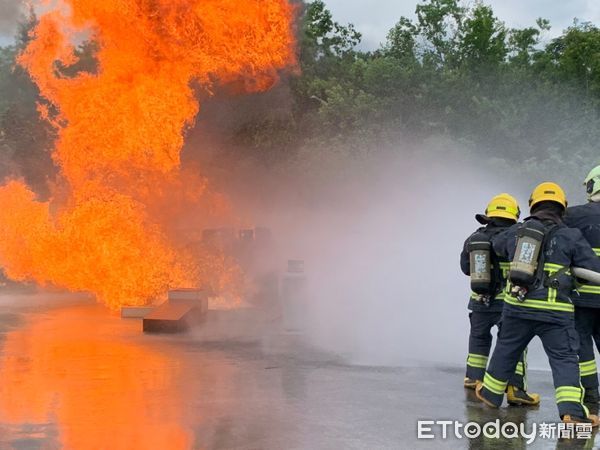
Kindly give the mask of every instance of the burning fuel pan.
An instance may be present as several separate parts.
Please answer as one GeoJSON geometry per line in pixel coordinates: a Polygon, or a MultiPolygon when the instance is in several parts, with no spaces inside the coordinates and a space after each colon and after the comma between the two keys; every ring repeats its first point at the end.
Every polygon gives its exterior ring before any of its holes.
{"type": "Polygon", "coordinates": [[[205,318],[208,308],[208,292],[196,289],[178,289],[169,291],[168,301],[154,310],[149,314],[143,318],[143,331],[149,333],[175,333],[184,332],[201,323],[205,318]]]}
{"type": "Polygon", "coordinates": [[[121,308],[121,318],[130,318],[141,319],[143,318],[155,309],[155,307],[147,306],[140,307],[134,306],[125,306],[121,308]]]}

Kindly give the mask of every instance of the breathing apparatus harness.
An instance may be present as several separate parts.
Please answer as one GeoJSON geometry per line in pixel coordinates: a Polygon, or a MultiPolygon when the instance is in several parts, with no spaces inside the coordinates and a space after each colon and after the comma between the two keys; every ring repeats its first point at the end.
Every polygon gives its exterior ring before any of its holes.
{"type": "Polygon", "coordinates": [[[543,285],[547,288],[559,289],[560,285],[559,278],[569,271],[569,267],[563,268],[554,273],[550,276],[546,276],[545,269],[545,248],[559,228],[557,224],[547,225],[537,219],[529,219],[517,230],[517,240],[515,253],[510,265],[508,278],[512,286],[510,292],[520,302],[524,302],[527,294],[543,285]]]}
{"type": "Polygon", "coordinates": [[[471,289],[477,296],[473,299],[489,308],[492,299],[496,296],[499,290],[501,277],[500,269],[498,259],[492,248],[491,238],[505,229],[498,227],[489,228],[487,227],[480,227],[470,238],[467,247],[469,255],[470,267],[471,289]]]}

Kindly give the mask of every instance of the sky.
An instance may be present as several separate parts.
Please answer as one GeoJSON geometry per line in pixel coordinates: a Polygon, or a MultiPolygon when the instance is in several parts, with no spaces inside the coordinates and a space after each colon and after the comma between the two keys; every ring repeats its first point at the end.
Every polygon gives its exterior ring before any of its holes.
{"type": "Polygon", "coordinates": [[[16,23],[20,14],[21,3],[17,0],[0,0],[0,45],[2,45],[10,43],[16,30],[16,23]]]}
{"type": "MultiPolygon", "coordinates": [[[[590,21],[600,25],[600,0],[485,0],[484,3],[492,6],[496,16],[509,27],[521,28],[533,25],[539,16],[550,20],[552,28],[544,37],[549,39],[560,34],[562,30],[572,24],[574,17],[584,21],[590,21]]],[[[413,19],[417,0],[325,0],[326,4],[333,14],[334,19],[341,23],[353,23],[363,35],[362,47],[366,49],[378,48],[380,43],[384,42],[387,33],[402,15],[413,19]]]]}

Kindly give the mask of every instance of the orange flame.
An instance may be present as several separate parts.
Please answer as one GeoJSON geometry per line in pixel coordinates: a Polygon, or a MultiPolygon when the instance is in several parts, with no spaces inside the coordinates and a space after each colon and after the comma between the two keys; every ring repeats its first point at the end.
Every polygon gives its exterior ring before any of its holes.
{"type": "MultiPolygon", "coordinates": [[[[10,278],[57,285],[75,291],[88,290],[113,309],[125,303],[134,305],[147,304],[173,286],[190,286],[202,281],[203,265],[178,248],[167,230],[164,207],[172,197],[181,200],[181,208],[200,207],[205,215],[223,208],[223,198],[209,191],[206,180],[196,176],[192,186],[180,172],[180,154],[186,129],[192,126],[199,109],[193,86],[207,90],[217,83],[241,83],[247,93],[269,89],[278,79],[278,71],[295,65],[292,23],[295,8],[285,0],[64,0],[42,15],[32,35],[33,39],[19,58],[47,101],[39,110],[58,130],[53,156],[62,173],[54,197],[48,202],[38,202],[33,192],[20,181],[11,181],[0,188],[0,265],[10,278]],[[97,43],[97,73],[80,72],[75,76],[65,76],[65,68],[78,63],[74,43],[85,32],[97,43]]],[[[214,276],[221,283],[236,269],[219,265],[214,276]]]]}

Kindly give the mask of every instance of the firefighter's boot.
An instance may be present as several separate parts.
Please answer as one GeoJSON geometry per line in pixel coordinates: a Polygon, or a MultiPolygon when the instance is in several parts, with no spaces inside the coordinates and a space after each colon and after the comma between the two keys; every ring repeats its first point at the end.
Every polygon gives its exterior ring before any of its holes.
{"type": "Polygon", "coordinates": [[[590,414],[587,418],[570,415],[565,415],[561,417],[563,423],[570,423],[579,424],[577,423],[591,424],[593,429],[600,425],[600,420],[598,416],[590,414]]]}
{"type": "Polygon", "coordinates": [[[514,386],[507,386],[507,400],[508,404],[514,406],[519,405],[523,405],[534,406],[540,404],[540,398],[539,394],[533,393],[528,393],[524,390],[518,388],[514,386]]]}
{"type": "Polygon", "coordinates": [[[481,382],[481,380],[472,379],[468,377],[465,377],[464,380],[464,388],[469,389],[473,389],[473,391],[476,387],[478,382],[481,382]]]}
{"type": "Polygon", "coordinates": [[[498,408],[498,406],[494,404],[490,401],[485,398],[481,393],[481,391],[483,388],[483,383],[478,381],[475,390],[476,396],[477,398],[488,406],[492,408],[498,408]]]}
{"type": "Polygon", "coordinates": [[[589,388],[585,390],[584,399],[584,403],[594,404],[598,404],[600,401],[600,394],[598,389],[597,387],[595,388],[589,388]]]}

